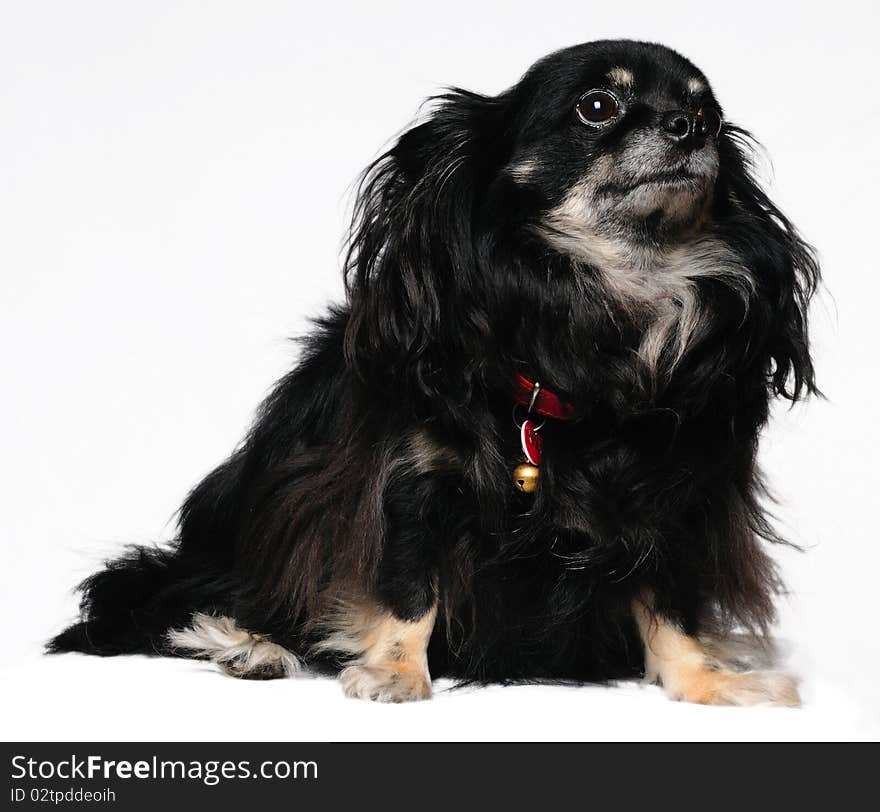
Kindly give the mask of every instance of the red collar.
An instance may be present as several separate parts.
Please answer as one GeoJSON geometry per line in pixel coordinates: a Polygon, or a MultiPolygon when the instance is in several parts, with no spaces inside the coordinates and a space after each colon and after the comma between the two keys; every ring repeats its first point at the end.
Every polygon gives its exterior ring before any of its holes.
{"type": "Polygon", "coordinates": [[[538,381],[532,381],[520,374],[515,374],[513,384],[513,396],[515,401],[526,408],[531,413],[551,418],[565,421],[574,420],[576,415],[572,404],[562,400],[555,394],[542,386],[538,381]]]}

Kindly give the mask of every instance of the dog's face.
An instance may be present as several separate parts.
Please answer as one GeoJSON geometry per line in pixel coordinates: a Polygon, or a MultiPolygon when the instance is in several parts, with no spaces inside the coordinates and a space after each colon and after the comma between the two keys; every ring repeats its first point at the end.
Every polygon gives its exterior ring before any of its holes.
{"type": "Polygon", "coordinates": [[[539,219],[551,241],[569,245],[590,239],[608,242],[608,246],[673,240],[696,231],[703,222],[719,171],[718,141],[724,127],[721,110],[704,75],[687,60],[663,46],[632,42],[592,43],[558,52],[536,64],[513,91],[517,137],[507,171],[514,182],[538,192],[543,216],[539,219]]]}

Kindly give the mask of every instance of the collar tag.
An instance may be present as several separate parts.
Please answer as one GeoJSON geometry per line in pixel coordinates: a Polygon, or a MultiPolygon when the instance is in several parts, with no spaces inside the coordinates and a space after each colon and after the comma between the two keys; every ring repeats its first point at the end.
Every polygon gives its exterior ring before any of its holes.
{"type": "Polygon", "coordinates": [[[520,428],[520,438],[522,450],[525,457],[531,464],[536,466],[540,465],[543,454],[543,438],[539,435],[540,426],[535,423],[532,419],[525,419],[520,428]]]}

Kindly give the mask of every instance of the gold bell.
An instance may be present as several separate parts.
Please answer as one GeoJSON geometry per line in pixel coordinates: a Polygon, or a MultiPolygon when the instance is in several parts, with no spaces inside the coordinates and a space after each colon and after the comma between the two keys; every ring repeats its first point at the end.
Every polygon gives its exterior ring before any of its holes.
{"type": "Polygon", "coordinates": [[[525,493],[532,493],[536,490],[539,473],[539,467],[528,463],[524,463],[517,466],[514,471],[513,476],[514,484],[518,491],[525,493]]]}

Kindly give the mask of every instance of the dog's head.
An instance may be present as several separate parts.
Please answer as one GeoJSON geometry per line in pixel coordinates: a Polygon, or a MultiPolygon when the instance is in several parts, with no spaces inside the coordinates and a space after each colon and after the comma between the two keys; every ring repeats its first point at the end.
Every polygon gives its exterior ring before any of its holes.
{"type": "Polygon", "coordinates": [[[513,92],[515,138],[505,171],[515,184],[533,190],[540,210],[532,215],[547,237],[562,249],[595,257],[600,247],[623,250],[647,243],[655,245],[684,239],[699,230],[707,214],[719,172],[719,142],[723,128],[722,112],[705,76],[685,58],[661,46],[627,42],[589,44],[553,54],[532,68],[513,92]]]}
{"type": "MultiPolygon", "coordinates": [[[[347,278],[353,309],[348,348],[351,357],[393,367],[392,359],[414,360],[418,385],[430,394],[432,375],[458,353],[473,361],[476,347],[489,347],[498,336],[493,302],[508,308],[518,289],[530,302],[552,294],[559,317],[578,319],[578,297],[637,296],[655,320],[676,321],[676,308],[688,309],[689,337],[709,333],[712,316],[698,317],[694,310],[706,284],[738,285],[743,311],[715,322],[749,327],[740,344],[753,353],[760,342],[760,362],[776,392],[795,397],[814,386],[806,334],[806,308],[819,274],[811,251],[750,175],[746,133],[727,122],[706,76],[685,58],[661,45],[624,41],[581,44],[552,54],[536,63],[515,86],[494,98],[456,89],[436,98],[427,119],[408,130],[366,173],[359,194],[347,265],[347,278]]],[[[653,341],[667,341],[668,330],[658,332],[653,341]]],[[[567,335],[584,338],[585,332],[566,330],[567,335]]],[[[608,302],[593,302],[608,311],[608,302]]]]}

